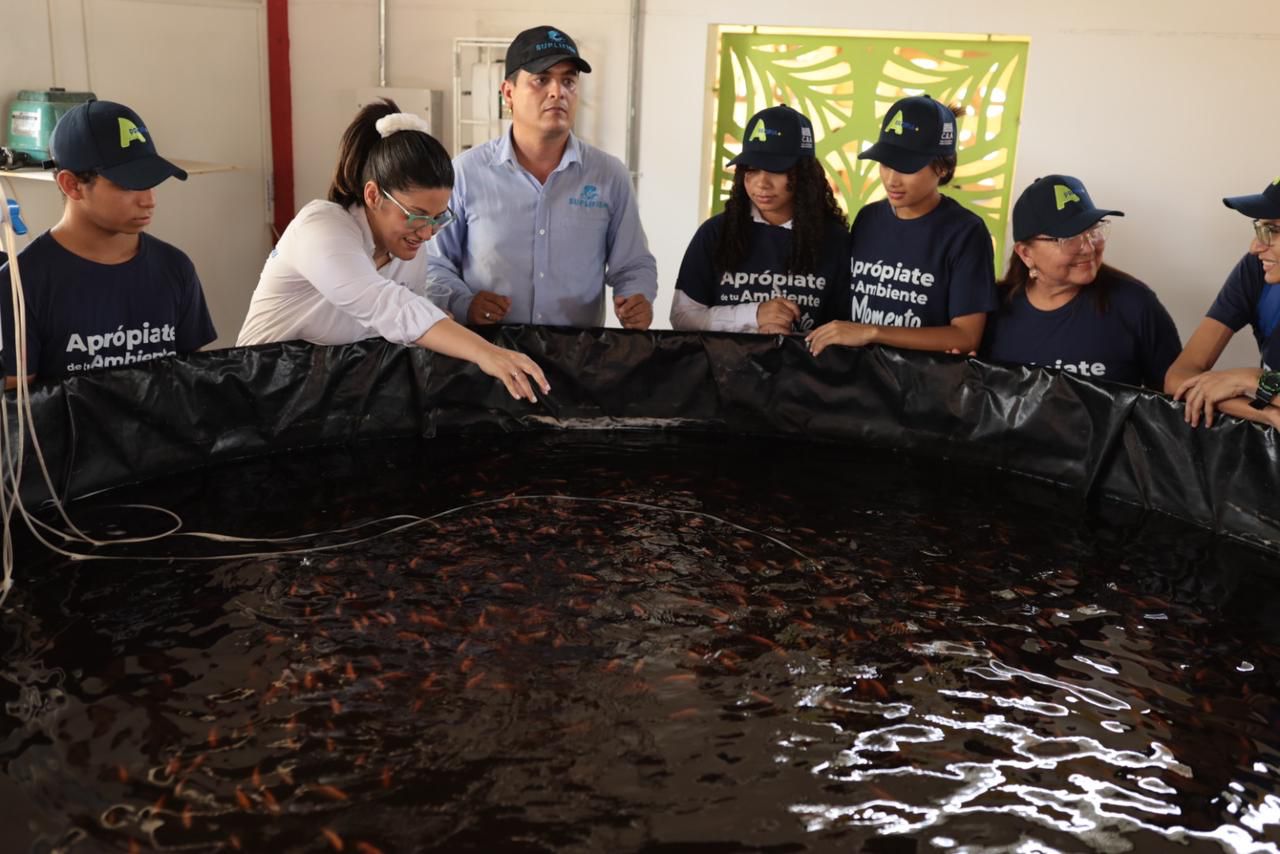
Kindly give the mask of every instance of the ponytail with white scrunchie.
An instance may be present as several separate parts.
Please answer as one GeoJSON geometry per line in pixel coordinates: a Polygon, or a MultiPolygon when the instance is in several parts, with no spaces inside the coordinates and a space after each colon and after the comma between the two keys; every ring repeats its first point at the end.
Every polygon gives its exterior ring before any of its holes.
{"type": "Polygon", "coordinates": [[[375,122],[375,127],[379,134],[384,139],[400,131],[417,131],[430,135],[431,127],[423,117],[413,113],[397,112],[382,117],[375,122]]]}

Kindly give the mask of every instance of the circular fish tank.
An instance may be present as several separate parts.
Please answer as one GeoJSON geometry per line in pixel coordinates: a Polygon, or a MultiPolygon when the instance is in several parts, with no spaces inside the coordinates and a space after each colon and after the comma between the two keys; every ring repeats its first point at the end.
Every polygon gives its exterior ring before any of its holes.
{"type": "MultiPolygon", "coordinates": [[[[957,360],[870,349],[815,362],[790,340],[530,329],[500,332],[548,367],[553,396],[535,407],[503,400],[484,377],[438,356],[372,343],[330,350],[292,345],[208,354],[142,369],[92,375],[34,392],[33,421],[71,519],[102,546],[56,542],[75,557],[55,554],[19,531],[16,582],[0,621],[0,803],[8,851],[343,851],[1268,851],[1280,841],[1277,584],[1267,516],[1241,499],[1270,481],[1220,483],[1213,443],[1233,439],[1246,460],[1273,454],[1268,433],[1235,423],[1209,436],[1173,431],[1178,414],[1166,400],[1037,371],[1012,372],[957,360]],[[1208,494],[1213,519],[1196,518],[1208,494]]],[[[23,474],[26,504],[39,506],[43,484],[28,465],[23,474]]]]}

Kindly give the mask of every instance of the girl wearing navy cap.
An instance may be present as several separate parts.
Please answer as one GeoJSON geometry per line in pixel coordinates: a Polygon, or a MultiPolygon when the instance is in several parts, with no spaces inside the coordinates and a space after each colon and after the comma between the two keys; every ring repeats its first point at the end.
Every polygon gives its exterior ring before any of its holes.
{"type": "Polygon", "coordinates": [[[855,217],[851,232],[851,321],[834,321],[812,332],[807,340],[815,356],[829,345],[860,346],[876,343],[907,349],[975,351],[982,337],[987,313],[996,307],[993,247],[983,220],[938,190],[952,179],[956,165],[957,109],[951,109],[926,95],[900,99],[886,112],[878,142],[857,157],[876,161],[887,198],[864,206],[855,217]]]}
{"type": "Polygon", "coordinates": [[[1110,216],[1124,216],[1121,211],[1097,209],[1083,184],[1072,176],[1051,175],[1035,180],[1019,197],[1013,208],[1013,235],[1015,242],[1006,275],[1000,283],[1000,306],[989,319],[981,353],[988,361],[1056,368],[1085,377],[1162,390],[1165,374],[1181,347],[1175,324],[1153,290],[1135,278],[1103,263],[1110,216]]]}
{"type": "Polygon", "coordinates": [[[1212,424],[1215,410],[1280,428],[1280,176],[1258,194],[1222,199],[1225,205],[1253,219],[1253,236],[1248,251],[1231,272],[1207,314],[1167,374],[1164,390],[1185,402],[1185,420],[1193,426],[1212,424]],[[1246,325],[1250,325],[1261,354],[1261,367],[1211,370],[1232,336],[1246,325]]]}
{"type": "Polygon", "coordinates": [[[380,336],[398,344],[415,345],[474,363],[485,373],[500,380],[515,399],[535,400],[531,381],[544,391],[550,390],[541,369],[527,356],[495,346],[451,319],[448,314],[413,289],[426,286],[426,265],[422,247],[453,219],[448,205],[455,176],[446,150],[429,133],[425,120],[403,112],[391,101],[364,106],[344,133],[339,160],[327,199],[311,201],[293,219],[266,261],[237,342],[241,346],[299,339],[332,346],[380,336]]]}
{"type": "Polygon", "coordinates": [[[690,242],[679,271],[670,317],[674,329],[788,334],[811,329],[841,311],[847,275],[846,220],[815,154],[812,126],[805,116],[785,105],[756,112],[747,123],[743,151],[728,164],[735,167],[733,186],[724,211],[703,223],[690,242]]]}

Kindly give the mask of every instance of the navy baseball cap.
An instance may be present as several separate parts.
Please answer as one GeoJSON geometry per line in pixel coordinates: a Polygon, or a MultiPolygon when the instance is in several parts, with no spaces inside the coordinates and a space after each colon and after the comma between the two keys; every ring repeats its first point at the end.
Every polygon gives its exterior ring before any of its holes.
{"type": "Polygon", "coordinates": [[[580,72],[591,73],[591,66],[579,56],[578,49],[573,39],[561,30],[548,26],[540,26],[525,30],[518,34],[508,48],[505,59],[506,76],[509,77],[518,70],[524,70],[530,73],[540,73],[563,61],[571,61],[580,72]]]}
{"type": "Polygon", "coordinates": [[[741,153],[730,161],[728,165],[762,169],[770,172],[781,173],[790,170],[800,158],[815,157],[814,139],[812,124],[804,115],[788,106],[781,105],[760,110],[748,120],[741,153]]]}
{"type": "Polygon", "coordinates": [[[129,190],[144,190],[152,188],[170,177],[187,180],[186,172],[158,155],[151,134],[139,116],[126,106],[113,102],[96,100],[77,105],[63,115],[54,129],[50,142],[51,155],[56,167],[74,172],[94,172],[129,190]]]}
{"type": "Polygon", "coordinates": [[[939,157],[956,156],[956,117],[947,106],[927,95],[899,99],[886,113],[877,142],[865,151],[857,155],[857,159],[867,159],[879,162],[901,173],[912,174],[921,170],[939,157]]]}
{"type": "Polygon", "coordinates": [[[1097,208],[1082,182],[1071,176],[1053,174],[1037,179],[1023,191],[1014,205],[1012,219],[1012,233],[1015,241],[1024,241],[1041,234],[1053,237],[1071,237],[1086,231],[1106,216],[1124,216],[1124,212],[1097,208]]]}
{"type": "Polygon", "coordinates": [[[1280,177],[1278,177],[1259,194],[1224,198],[1223,202],[1228,207],[1254,219],[1280,219],[1280,177]]]}

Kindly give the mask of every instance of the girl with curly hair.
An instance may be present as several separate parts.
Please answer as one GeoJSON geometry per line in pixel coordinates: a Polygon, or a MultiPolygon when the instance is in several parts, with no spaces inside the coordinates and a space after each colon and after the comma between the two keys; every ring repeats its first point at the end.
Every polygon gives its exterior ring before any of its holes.
{"type": "Polygon", "coordinates": [[[680,267],[670,318],[675,329],[783,334],[807,331],[847,310],[847,223],[815,153],[812,125],[806,117],[788,106],[776,106],[758,112],[747,122],[743,151],[728,164],[735,167],[733,187],[724,211],[703,223],[692,238],[680,267]]]}

